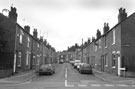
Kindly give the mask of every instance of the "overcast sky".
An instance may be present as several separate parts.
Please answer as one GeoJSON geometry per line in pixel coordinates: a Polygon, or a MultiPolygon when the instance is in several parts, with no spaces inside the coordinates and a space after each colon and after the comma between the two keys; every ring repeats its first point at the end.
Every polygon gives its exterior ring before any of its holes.
{"type": "Polygon", "coordinates": [[[103,28],[104,22],[108,22],[110,27],[111,28],[118,23],[118,18],[117,20],[118,14],[118,10],[121,6],[125,8],[127,13],[128,13],[128,16],[135,12],[135,0],[0,0],[0,12],[2,12],[2,9],[10,9],[10,7],[13,3],[13,6],[17,8],[18,18],[18,22],[21,26],[28,25],[31,27],[31,34],[33,30],[33,28],[37,28],[38,30],[38,36],[44,36],[44,39],[48,39],[46,40],[58,51],[66,50],[68,46],[72,46],[76,43],[81,44],[82,38],[86,41],[93,36],[95,37],[97,29],[98,29],[102,32],[103,32],[103,28]]]}

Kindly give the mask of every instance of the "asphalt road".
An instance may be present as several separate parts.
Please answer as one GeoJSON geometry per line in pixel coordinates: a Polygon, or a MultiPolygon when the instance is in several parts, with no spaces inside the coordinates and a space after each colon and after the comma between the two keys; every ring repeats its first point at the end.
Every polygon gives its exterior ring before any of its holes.
{"type": "Polygon", "coordinates": [[[81,74],[69,64],[67,63],[63,63],[65,64],[58,64],[56,67],[56,71],[54,75],[50,75],[40,76],[38,75],[32,79],[23,83],[11,85],[6,85],[0,86],[0,89],[128,89],[126,88],[131,89],[135,89],[135,86],[131,85],[116,84],[112,84],[99,79],[100,78],[95,77],[93,73],[93,75],[87,74],[81,74]]]}

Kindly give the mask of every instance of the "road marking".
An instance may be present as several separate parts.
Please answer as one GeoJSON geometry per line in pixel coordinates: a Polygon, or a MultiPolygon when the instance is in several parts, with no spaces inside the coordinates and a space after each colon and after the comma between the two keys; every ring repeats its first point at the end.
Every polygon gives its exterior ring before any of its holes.
{"type": "Polygon", "coordinates": [[[67,68],[66,66],[65,74],[65,78],[67,78],[67,68]]]}
{"type": "Polygon", "coordinates": [[[104,84],[104,86],[111,87],[115,85],[108,84],[104,84]]]}
{"type": "Polygon", "coordinates": [[[65,80],[65,87],[67,87],[67,80],[65,80]]]}
{"type": "Polygon", "coordinates": [[[115,84],[118,86],[123,87],[127,87],[129,85],[121,84],[115,84]]]}
{"type": "Polygon", "coordinates": [[[78,87],[87,87],[87,85],[78,85],[78,87]]]}
{"type": "Polygon", "coordinates": [[[91,84],[91,86],[100,87],[102,85],[96,84],[91,84]]]}
{"type": "Polygon", "coordinates": [[[65,80],[65,87],[74,87],[74,85],[69,85],[67,84],[67,80],[65,80]]]}

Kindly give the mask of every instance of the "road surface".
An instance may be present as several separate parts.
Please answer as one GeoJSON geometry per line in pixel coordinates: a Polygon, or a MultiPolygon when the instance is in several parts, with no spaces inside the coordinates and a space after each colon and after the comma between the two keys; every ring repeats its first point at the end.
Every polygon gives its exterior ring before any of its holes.
{"type": "Polygon", "coordinates": [[[57,64],[56,69],[56,71],[54,75],[50,75],[40,76],[38,75],[32,79],[30,79],[30,80],[23,83],[17,84],[6,84],[0,85],[0,89],[135,89],[135,86],[133,85],[117,84],[109,83],[98,78],[94,76],[94,73],[93,75],[87,74],[81,74],[68,63],[63,63],[65,64],[57,64]]]}

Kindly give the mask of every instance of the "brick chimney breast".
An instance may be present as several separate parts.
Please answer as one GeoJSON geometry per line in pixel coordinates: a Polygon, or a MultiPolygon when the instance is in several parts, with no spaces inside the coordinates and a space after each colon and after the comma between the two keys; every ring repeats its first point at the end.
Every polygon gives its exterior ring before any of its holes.
{"type": "Polygon", "coordinates": [[[29,33],[30,33],[30,26],[24,26],[24,30],[29,33]]]}
{"type": "Polygon", "coordinates": [[[17,23],[17,16],[18,16],[16,11],[18,10],[16,8],[11,6],[11,10],[9,11],[9,15],[8,16],[10,20],[16,23],[17,23]]]}
{"type": "Polygon", "coordinates": [[[104,23],[103,32],[104,34],[109,31],[110,28],[109,27],[108,23],[104,23]]]}
{"type": "Polygon", "coordinates": [[[120,8],[119,11],[118,18],[118,22],[120,22],[126,19],[127,17],[126,9],[122,8],[120,8]]]}
{"type": "Polygon", "coordinates": [[[33,33],[33,37],[36,38],[37,38],[38,33],[37,30],[38,29],[34,29],[33,33]]]}
{"type": "Polygon", "coordinates": [[[97,40],[100,36],[101,38],[101,31],[100,33],[99,29],[97,29],[97,35],[96,33],[97,36],[97,40]]]}

